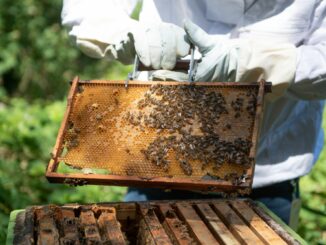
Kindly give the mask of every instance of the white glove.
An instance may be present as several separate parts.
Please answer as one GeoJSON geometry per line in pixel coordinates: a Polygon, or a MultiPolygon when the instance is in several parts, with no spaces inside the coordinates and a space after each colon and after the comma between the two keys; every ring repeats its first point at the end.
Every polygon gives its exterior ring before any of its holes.
{"type": "Polygon", "coordinates": [[[156,70],[161,68],[169,70],[169,69],[173,69],[175,65],[178,58],[186,56],[189,52],[190,47],[185,31],[181,28],[173,24],[161,23],[156,25],[146,28],[139,27],[132,32],[134,39],[136,52],[139,57],[140,61],[147,67],[151,67],[156,70]]]}
{"type": "MultiPolygon", "coordinates": [[[[215,36],[209,35],[190,21],[186,19],[184,27],[189,39],[198,49],[202,55],[202,59],[198,64],[194,77],[195,81],[245,82],[255,82],[261,78],[273,82],[273,95],[277,97],[282,95],[285,90],[294,79],[296,66],[296,49],[294,45],[290,44],[277,44],[268,42],[256,41],[247,39],[229,39],[225,40],[215,36]]],[[[188,77],[185,73],[161,70],[153,73],[152,80],[168,80],[187,81],[188,77]]]]}
{"type": "Polygon", "coordinates": [[[125,64],[129,64],[133,62],[134,58],[137,53],[142,63],[146,66],[156,69],[172,69],[175,65],[176,59],[187,55],[189,51],[189,45],[184,29],[172,24],[164,23],[157,19],[153,19],[153,23],[141,23],[129,17],[137,1],[123,0],[64,0],[62,15],[62,24],[69,28],[69,34],[74,40],[79,48],[86,54],[94,58],[101,58],[116,59],[125,64]]]}
{"type": "MultiPolygon", "coordinates": [[[[101,36],[105,36],[105,24],[103,22],[99,25],[95,23],[86,23],[91,28],[87,28],[88,32],[83,31],[86,35],[77,35],[76,42],[77,46],[87,55],[94,58],[103,58],[116,59],[125,64],[131,64],[137,52],[140,60],[145,66],[155,69],[173,69],[176,63],[177,58],[186,56],[189,52],[190,45],[187,40],[186,35],[183,29],[173,24],[163,23],[158,24],[148,27],[144,27],[139,23],[130,19],[129,22],[128,28],[126,28],[114,38],[109,38],[95,37],[98,35],[93,35],[94,30],[89,30],[93,28],[100,28],[102,32],[101,36]]],[[[111,29],[109,34],[113,33],[111,29]]]]}

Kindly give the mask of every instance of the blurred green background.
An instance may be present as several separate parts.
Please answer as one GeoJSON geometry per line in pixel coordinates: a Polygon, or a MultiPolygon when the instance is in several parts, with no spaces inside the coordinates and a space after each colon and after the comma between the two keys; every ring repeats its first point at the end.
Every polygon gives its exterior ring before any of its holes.
{"type": "MultiPolygon", "coordinates": [[[[122,200],[126,188],[95,186],[72,187],[61,185],[49,184],[44,176],[45,170],[65,108],[65,100],[68,90],[68,81],[78,74],[82,79],[100,78],[105,79],[124,79],[131,67],[123,66],[116,62],[101,61],[88,58],[79,52],[68,39],[67,31],[60,24],[61,0],[19,0],[15,1],[4,0],[0,2],[0,128],[0,244],[5,244],[7,223],[11,210],[24,208],[29,205],[53,203],[60,204],[71,202],[87,203],[122,200]]],[[[311,173],[302,179],[300,183],[303,206],[300,213],[300,219],[299,234],[311,244],[326,244],[326,151],[325,149],[317,164],[311,173]]],[[[326,130],[325,119],[323,125],[326,130]]],[[[326,110],[323,117],[326,118],[326,110]]]]}

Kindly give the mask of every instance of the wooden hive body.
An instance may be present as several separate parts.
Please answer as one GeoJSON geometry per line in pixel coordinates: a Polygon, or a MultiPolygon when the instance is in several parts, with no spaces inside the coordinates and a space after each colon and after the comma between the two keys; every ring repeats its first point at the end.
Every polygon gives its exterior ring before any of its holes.
{"type": "Polygon", "coordinates": [[[54,205],[30,207],[12,217],[15,223],[14,229],[10,232],[14,234],[12,240],[7,243],[16,245],[27,244],[137,244],[250,244],[301,244],[303,240],[293,235],[292,231],[277,223],[267,214],[264,209],[251,201],[242,199],[243,200],[175,201],[127,203],[112,203],[92,205],[72,205],[58,206],[54,205]]]}

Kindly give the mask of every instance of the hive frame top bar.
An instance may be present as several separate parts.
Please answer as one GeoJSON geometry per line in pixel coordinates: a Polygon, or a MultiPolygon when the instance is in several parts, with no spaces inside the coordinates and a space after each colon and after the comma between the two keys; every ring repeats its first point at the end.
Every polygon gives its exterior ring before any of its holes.
{"type": "MultiPolygon", "coordinates": [[[[134,176],[125,176],[108,174],[104,174],[70,173],[58,173],[58,165],[65,163],[60,163],[58,159],[61,153],[64,137],[64,133],[67,129],[68,119],[73,107],[75,97],[78,91],[78,84],[92,84],[97,85],[113,84],[124,85],[126,81],[114,81],[100,80],[82,81],[77,77],[73,80],[67,101],[67,107],[58,135],[57,140],[51,155],[52,157],[48,165],[46,172],[46,176],[49,181],[55,183],[65,183],[75,185],[93,184],[100,185],[138,186],[141,187],[156,187],[166,189],[173,189],[196,190],[206,192],[223,192],[227,193],[241,190],[245,193],[250,192],[252,184],[252,177],[250,182],[235,186],[228,181],[218,180],[220,181],[213,180],[197,181],[187,178],[173,178],[165,177],[145,178],[134,176]]],[[[255,156],[259,125],[262,114],[264,93],[271,91],[271,84],[262,80],[258,83],[239,83],[229,82],[225,83],[217,82],[162,82],[130,81],[126,89],[130,89],[134,86],[150,86],[154,84],[169,85],[209,86],[232,87],[259,87],[257,98],[255,120],[253,131],[253,145],[250,152],[250,156],[255,156]]],[[[254,166],[248,171],[249,176],[253,176],[254,166]]]]}
{"type": "MultiPolygon", "coordinates": [[[[132,80],[128,82],[128,85],[142,85],[149,86],[157,84],[166,85],[181,85],[198,86],[198,85],[202,86],[206,86],[233,87],[257,87],[257,85],[262,86],[264,87],[264,91],[265,93],[269,93],[271,92],[272,84],[271,82],[266,82],[265,80],[261,80],[258,82],[246,83],[236,82],[238,83],[232,82],[189,82],[167,81],[144,81],[132,80]]],[[[103,84],[101,85],[110,84],[119,84],[124,85],[126,81],[122,80],[79,80],[79,78],[77,78],[78,80],[78,84],[103,84]]],[[[73,84],[76,78],[71,82],[73,84]]]]}

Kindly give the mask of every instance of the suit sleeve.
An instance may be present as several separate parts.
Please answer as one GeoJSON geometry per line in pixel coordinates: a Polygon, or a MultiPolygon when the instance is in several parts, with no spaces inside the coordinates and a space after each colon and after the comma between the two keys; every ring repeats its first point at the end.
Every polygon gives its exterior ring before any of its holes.
{"type": "Polygon", "coordinates": [[[304,44],[297,48],[297,66],[296,70],[295,79],[288,89],[288,94],[300,99],[314,100],[312,99],[322,100],[326,99],[326,4],[324,4],[323,9],[316,12],[320,17],[316,19],[320,19],[314,23],[315,27],[313,31],[309,33],[309,37],[304,44]]]}
{"type": "Polygon", "coordinates": [[[128,42],[128,34],[132,28],[135,28],[139,25],[137,21],[133,20],[129,16],[132,12],[138,0],[129,1],[125,0],[64,0],[62,12],[61,14],[62,24],[68,28],[69,36],[73,39],[75,43],[85,54],[94,58],[117,58],[119,55],[119,49],[124,49],[123,44],[128,42]],[[114,49],[111,45],[115,45],[114,49]]]}

